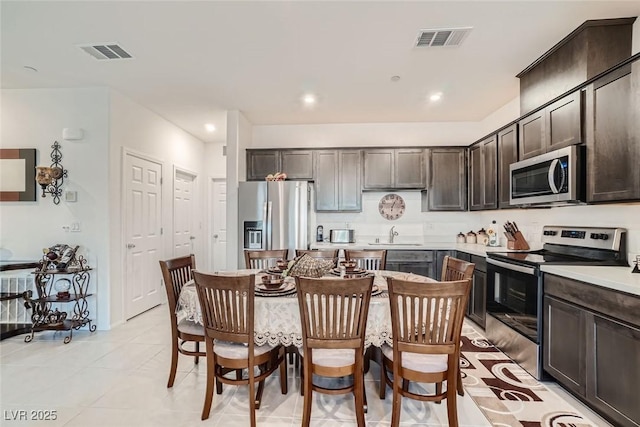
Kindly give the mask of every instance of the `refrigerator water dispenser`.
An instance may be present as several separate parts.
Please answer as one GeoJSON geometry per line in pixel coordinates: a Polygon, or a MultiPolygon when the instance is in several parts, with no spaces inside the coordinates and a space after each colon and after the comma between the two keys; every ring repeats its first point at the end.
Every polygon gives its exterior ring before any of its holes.
{"type": "Polygon", "coordinates": [[[262,221],[244,221],[244,249],[262,249],[262,221]]]}

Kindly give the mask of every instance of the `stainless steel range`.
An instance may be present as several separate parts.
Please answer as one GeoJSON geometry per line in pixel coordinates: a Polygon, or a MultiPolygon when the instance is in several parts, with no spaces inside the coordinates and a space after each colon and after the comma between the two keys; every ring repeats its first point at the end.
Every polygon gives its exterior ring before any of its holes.
{"type": "Polygon", "coordinates": [[[542,378],[542,343],[543,319],[542,314],[543,282],[540,267],[544,264],[573,265],[626,265],[626,230],[618,228],[575,227],[565,226],[544,226],[542,240],[544,245],[542,250],[523,252],[498,252],[488,253],[487,262],[487,305],[486,334],[488,339],[537,379],[542,378]]]}

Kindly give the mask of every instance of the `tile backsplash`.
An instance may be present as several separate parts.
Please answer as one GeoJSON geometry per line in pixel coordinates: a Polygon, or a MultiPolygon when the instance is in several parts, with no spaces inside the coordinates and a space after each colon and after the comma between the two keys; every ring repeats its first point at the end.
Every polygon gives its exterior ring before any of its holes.
{"type": "Polygon", "coordinates": [[[540,246],[542,227],[546,225],[563,225],[620,227],[628,229],[627,248],[628,256],[640,255],[640,203],[568,206],[540,209],[515,209],[469,212],[421,212],[421,193],[417,191],[402,191],[394,193],[401,195],[405,201],[406,209],[402,217],[393,221],[386,220],[378,213],[378,204],[381,198],[390,192],[363,192],[363,211],[358,213],[316,213],[310,217],[310,226],[314,237],[316,225],[322,225],[327,239],[330,229],[351,228],[355,230],[356,242],[363,243],[374,242],[377,237],[381,242],[388,242],[390,229],[393,225],[398,234],[395,238],[395,242],[412,243],[436,243],[455,242],[456,235],[460,232],[477,231],[481,228],[486,228],[495,219],[500,226],[507,220],[516,222],[527,240],[533,248],[540,246]]]}

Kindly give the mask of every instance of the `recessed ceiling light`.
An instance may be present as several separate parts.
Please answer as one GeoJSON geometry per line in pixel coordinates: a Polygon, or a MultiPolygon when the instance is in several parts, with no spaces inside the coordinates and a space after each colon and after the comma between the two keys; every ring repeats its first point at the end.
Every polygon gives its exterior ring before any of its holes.
{"type": "Polygon", "coordinates": [[[313,105],[316,103],[316,99],[315,95],[311,94],[307,94],[303,96],[303,100],[304,104],[309,105],[313,105]]]}
{"type": "Polygon", "coordinates": [[[435,93],[430,96],[430,100],[433,102],[441,100],[442,96],[442,93],[438,92],[439,93],[435,93]]]}
{"type": "Polygon", "coordinates": [[[205,124],[205,129],[209,132],[214,132],[216,129],[215,125],[211,124],[205,124]]]}
{"type": "Polygon", "coordinates": [[[392,82],[396,82],[400,80],[401,77],[397,75],[395,75],[390,78],[390,79],[392,82]]]}
{"type": "Polygon", "coordinates": [[[35,67],[29,66],[24,66],[25,69],[32,72],[38,72],[38,71],[35,67]]]}

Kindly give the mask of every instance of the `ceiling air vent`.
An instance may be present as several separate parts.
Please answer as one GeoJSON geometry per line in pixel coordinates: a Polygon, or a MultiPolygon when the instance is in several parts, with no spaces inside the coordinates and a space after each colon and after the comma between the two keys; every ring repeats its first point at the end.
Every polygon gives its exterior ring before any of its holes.
{"type": "Polygon", "coordinates": [[[134,57],[126,51],[115,42],[113,43],[99,43],[80,45],[78,47],[93,57],[99,60],[109,60],[130,59],[134,57]]]}
{"type": "Polygon", "coordinates": [[[456,46],[460,46],[473,27],[464,27],[466,28],[431,29],[421,30],[417,38],[416,47],[433,47],[456,46]]]}

